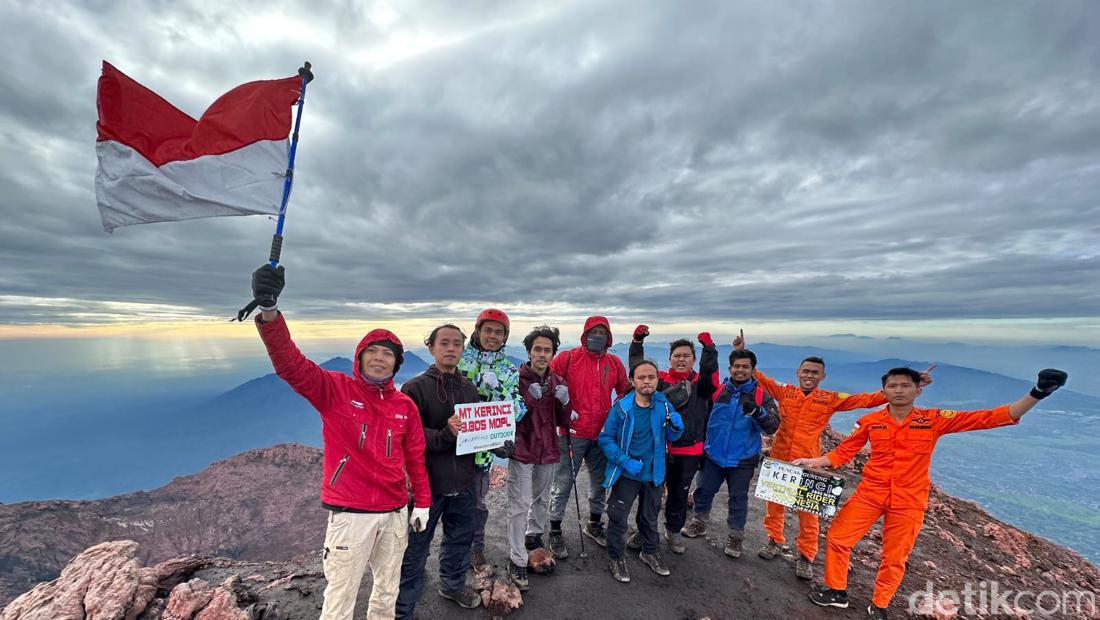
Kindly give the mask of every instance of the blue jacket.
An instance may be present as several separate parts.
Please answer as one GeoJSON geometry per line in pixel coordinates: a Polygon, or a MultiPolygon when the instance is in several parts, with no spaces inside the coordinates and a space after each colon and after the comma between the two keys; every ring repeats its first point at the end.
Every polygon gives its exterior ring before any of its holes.
{"type": "MultiPolygon", "coordinates": [[[[628,452],[633,430],[634,421],[633,410],[635,405],[633,389],[612,405],[604,426],[598,437],[598,444],[608,460],[605,472],[604,488],[611,488],[622,473],[622,465],[630,458],[628,452]]],[[[683,431],[681,418],[681,427],[678,431],[665,423],[668,415],[679,416],[663,394],[657,390],[652,397],[654,413],[651,417],[654,442],[653,471],[653,485],[661,485],[665,480],[665,443],[675,441],[681,436],[683,431]]]]}
{"type": "Polygon", "coordinates": [[[707,428],[704,452],[709,459],[721,467],[735,467],[740,464],[753,465],[758,461],[761,450],[761,433],[771,435],[778,429],[780,421],[777,404],[771,396],[758,389],[757,383],[754,379],[738,386],[727,380],[718,395],[712,407],[707,428]],[[755,415],[747,416],[743,414],[741,399],[744,398],[755,406],[758,391],[761,403],[755,415]]]}

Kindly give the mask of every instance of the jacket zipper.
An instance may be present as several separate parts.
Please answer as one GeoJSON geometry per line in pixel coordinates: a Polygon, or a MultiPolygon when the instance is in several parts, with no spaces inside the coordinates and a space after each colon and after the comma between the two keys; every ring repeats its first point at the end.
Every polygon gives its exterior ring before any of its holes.
{"type": "Polygon", "coordinates": [[[361,431],[359,439],[358,446],[359,450],[362,450],[364,445],[367,429],[367,424],[363,423],[361,426],[361,431]]]}
{"type": "Polygon", "coordinates": [[[333,475],[330,480],[330,487],[334,486],[341,472],[349,458],[349,454],[345,454],[340,460],[336,469],[333,475]]]}
{"type": "Polygon", "coordinates": [[[385,454],[388,459],[391,455],[392,433],[392,429],[387,429],[386,444],[386,449],[385,454]]]}

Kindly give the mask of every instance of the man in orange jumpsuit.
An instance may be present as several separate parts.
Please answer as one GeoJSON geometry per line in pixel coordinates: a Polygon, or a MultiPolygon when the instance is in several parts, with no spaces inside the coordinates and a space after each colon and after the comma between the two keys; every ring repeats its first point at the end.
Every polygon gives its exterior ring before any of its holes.
{"type": "Polygon", "coordinates": [[[920,392],[921,374],[910,368],[894,368],[882,376],[882,385],[889,406],[860,417],[852,432],[835,450],[821,457],[797,459],[792,464],[805,467],[837,467],[851,460],[869,440],[872,454],[862,471],[862,482],[837,515],[828,531],[824,582],[825,588],[812,592],[810,598],[816,605],[846,608],[848,604],[847,580],[851,550],[879,518],[883,517],[882,556],[868,613],[870,618],[886,618],[885,610],[902,581],[907,559],[921,528],[930,488],[929,467],[935,442],[945,434],[1013,425],[1040,401],[1065,384],[1068,375],[1060,370],[1046,369],[1039,372],[1036,386],[1029,393],[1013,403],[992,409],[965,411],[914,408],[914,400],[920,392]]]}
{"type": "MultiPolygon", "coordinates": [[[[887,400],[882,391],[853,394],[824,390],[819,387],[826,375],[824,359],[818,357],[808,357],[801,362],[797,372],[798,385],[782,384],[768,377],[758,369],[754,375],[762,388],[779,402],[781,424],[773,439],[770,457],[786,461],[800,458],[817,457],[821,455],[820,438],[832,415],[839,411],[876,407],[885,404],[887,400]]],[[[798,511],[799,531],[796,543],[800,556],[795,563],[795,572],[799,578],[809,580],[813,578],[812,564],[817,555],[819,538],[819,518],[811,513],[798,511]]],[[[758,551],[759,557],[769,560],[781,555],[788,560],[792,554],[789,547],[784,544],[785,506],[767,501],[763,524],[769,538],[768,543],[758,551]]],[[[921,374],[921,387],[930,384],[933,365],[921,374]]],[[[743,329],[733,341],[734,348],[740,350],[745,348],[743,329]]]]}

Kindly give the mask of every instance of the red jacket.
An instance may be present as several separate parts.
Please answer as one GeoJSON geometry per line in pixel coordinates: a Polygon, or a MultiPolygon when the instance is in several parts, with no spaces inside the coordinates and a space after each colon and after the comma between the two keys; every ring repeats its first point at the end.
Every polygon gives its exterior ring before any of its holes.
{"type": "Polygon", "coordinates": [[[556,426],[568,426],[571,410],[568,405],[562,405],[554,395],[554,388],[565,383],[561,377],[549,370],[542,378],[531,368],[529,363],[525,363],[519,367],[519,388],[527,407],[526,415],[516,425],[515,450],[513,457],[517,462],[528,464],[551,464],[560,462],[560,455],[556,431],[556,426]],[[532,397],[529,390],[532,383],[540,383],[543,395],[537,400],[532,397]]]}
{"type": "Polygon", "coordinates": [[[359,361],[361,353],[370,343],[385,339],[400,345],[396,336],[386,330],[372,330],[359,342],[353,358],[353,378],[340,372],[324,370],[304,356],[293,342],[281,313],[275,320],[265,324],[257,315],[256,323],[276,373],[318,410],[322,420],[324,454],[321,499],[324,504],[372,512],[389,512],[405,507],[408,502],[407,478],[411,483],[415,508],[430,508],[431,496],[425,464],[425,438],[418,411],[412,400],[394,388],[392,380],[380,388],[371,387],[361,378],[359,361]]]}
{"type": "Polygon", "coordinates": [[[578,438],[596,440],[610,411],[612,403],[611,393],[613,388],[620,398],[632,389],[622,362],[618,357],[605,351],[597,354],[588,351],[586,347],[588,331],[598,324],[608,329],[607,349],[612,345],[611,332],[608,320],[601,316],[592,316],[586,320],[581,337],[581,346],[558,354],[551,363],[551,371],[565,379],[570,391],[570,406],[579,416],[570,426],[568,431],[578,438]]]}

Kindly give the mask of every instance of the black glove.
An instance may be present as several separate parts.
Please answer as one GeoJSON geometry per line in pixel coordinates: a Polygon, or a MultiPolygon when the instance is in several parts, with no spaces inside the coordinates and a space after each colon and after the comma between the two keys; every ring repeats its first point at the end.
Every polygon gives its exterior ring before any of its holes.
{"type": "Polygon", "coordinates": [[[742,411],[745,416],[755,417],[759,413],[760,408],[756,403],[755,395],[751,394],[741,394],[739,398],[742,411]]]}
{"type": "Polygon", "coordinates": [[[503,446],[490,450],[491,453],[496,456],[502,458],[511,458],[515,450],[515,443],[511,440],[506,440],[503,446]]]}
{"type": "Polygon", "coordinates": [[[277,300],[285,284],[284,272],[285,268],[281,265],[276,268],[269,264],[265,264],[252,273],[252,290],[253,296],[261,308],[274,308],[277,304],[277,300]]]}
{"type": "Polygon", "coordinates": [[[1062,370],[1054,369],[1045,369],[1038,372],[1037,385],[1030,391],[1030,395],[1034,398],[1038,400],[1044,399],[1058,389],[1066,384],[1068,378],[1068,374],[1062,370]]]}

